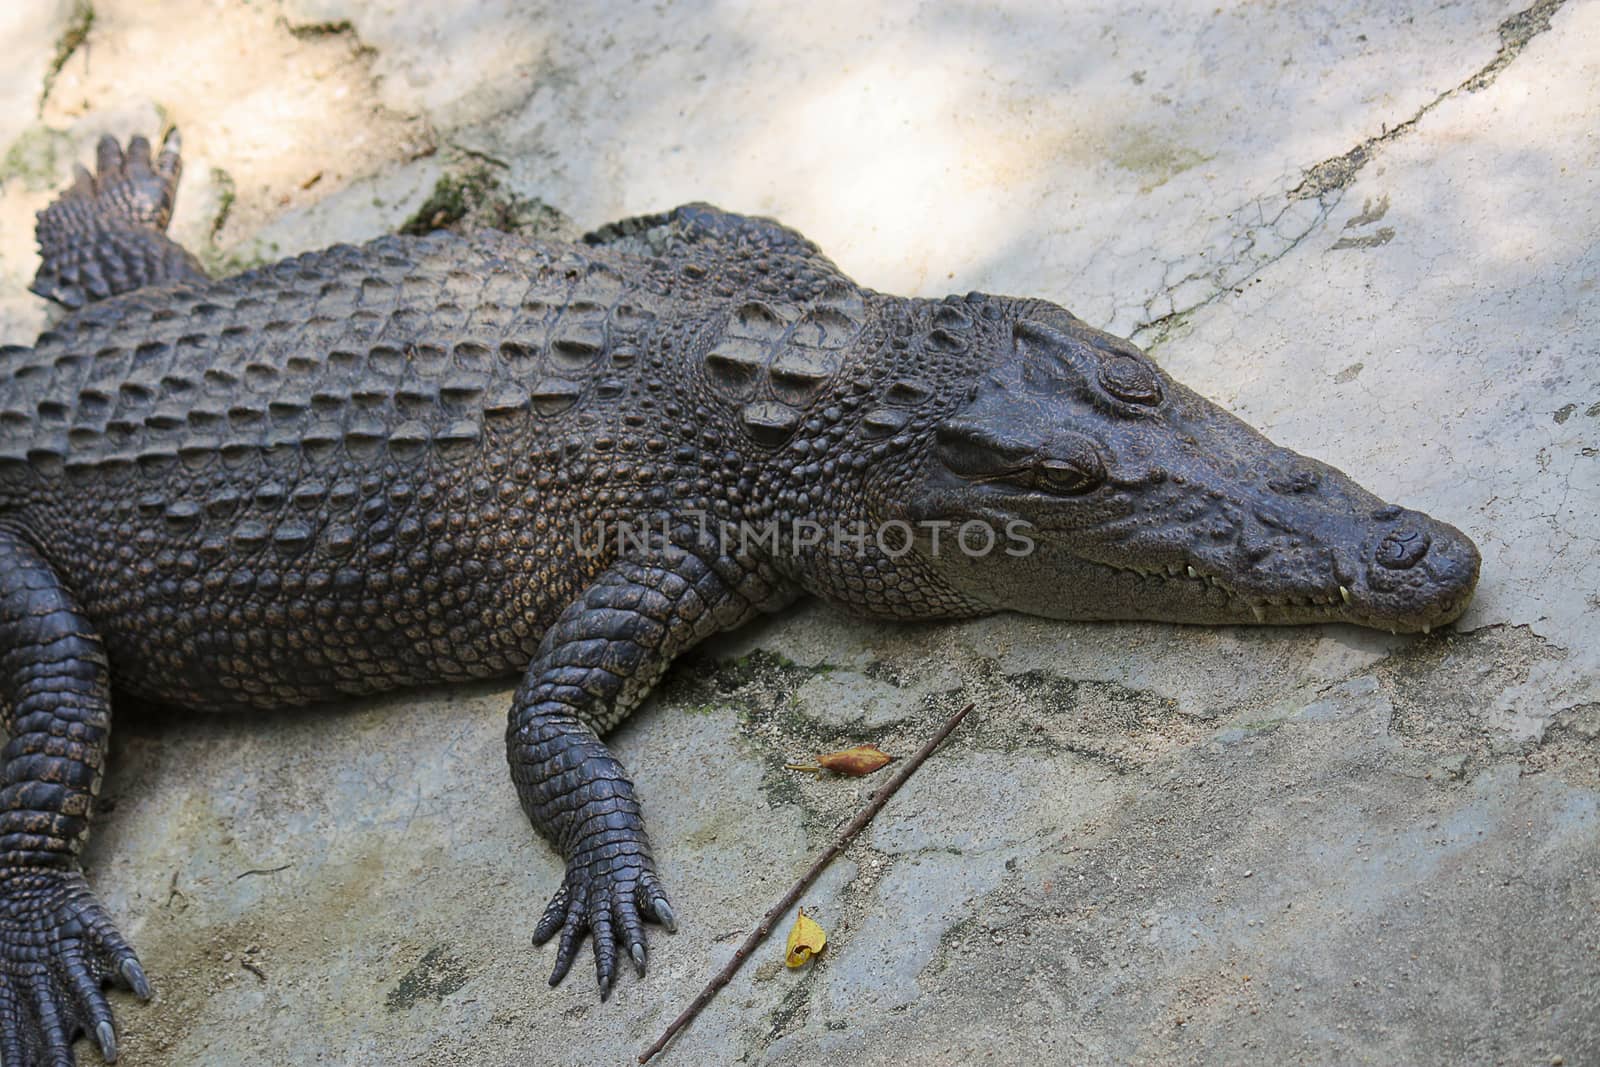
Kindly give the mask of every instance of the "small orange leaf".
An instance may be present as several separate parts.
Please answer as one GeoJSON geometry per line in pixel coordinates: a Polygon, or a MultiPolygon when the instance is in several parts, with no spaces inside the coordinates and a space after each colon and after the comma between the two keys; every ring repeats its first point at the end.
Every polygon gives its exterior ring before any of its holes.
{"type": "Polygon", "coordinates": [[[862,776],[872,773],[886,765],[895,758],[881,751],[874,745],[869,744],[829,753],[817,757],[816,762],[822,767],[840,774],[855,776],[862,776]]]}
{"type": "Polygon", "coordinates": [[[792,969],[800,967],[809,961],[811,957],[822,950],[826,943],[826,933],[815,921],[808,917],[802,906],[787,938],[786,957],[786,966],[792,969]]]}

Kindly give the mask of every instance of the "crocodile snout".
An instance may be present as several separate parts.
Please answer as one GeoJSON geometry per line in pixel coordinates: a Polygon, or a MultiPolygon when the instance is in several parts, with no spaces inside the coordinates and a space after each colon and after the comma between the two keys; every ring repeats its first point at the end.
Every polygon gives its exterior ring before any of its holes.
{"type": "Polygon", "coordinates": [[[1389,532],[1378,545],[1374,555],[1375,562],[1380,566],[1395,570],[1411,568],[1425,556],[1431,544],[1431,535],[1425,530],[1407,528],[1389,532]]]}
{"type": "Polygon", "coordinates": [[[1378,526],[1371,540],[1365,572],[1365,612],[1378,620],[1390,620],[1400,629],[1426,629],[1452,621],[1464,611],[1477,583],[1481,561],[1480,553],[1470,538],[1457,529],[1421,513],[1388,506],[1372,515],[1378,526]]]}

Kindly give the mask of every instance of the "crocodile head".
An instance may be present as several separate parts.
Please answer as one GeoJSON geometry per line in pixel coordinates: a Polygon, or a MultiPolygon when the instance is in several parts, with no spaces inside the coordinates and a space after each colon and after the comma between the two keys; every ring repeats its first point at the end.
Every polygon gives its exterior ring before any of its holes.
{"type": "Polygon", "coordinates": [[[1154,619],[1180,622],[1284,624],[1343,621],[1395,631],[1425,631],[1459,617],[1473,593],[1481,561],[1474,543],[1457,529],[1419,512],[1386,503],[1334,468],[1275,445],[1246,424],[1173,380],[1131,343],[1095,330],[1051,304],[1005,301],[1003,354],[975,381],[964,402],[942,419],[909,496],[906,516],[921,530],[941,527],[947,534],[936,552],[925,533],[918,538],[919,555],[955,591],[991,608],[1070,619],[1154,619]],[[949,533],[975,521],[996,532],[995,548],[985,553],[981,526],[961,544],[949,533]]]}

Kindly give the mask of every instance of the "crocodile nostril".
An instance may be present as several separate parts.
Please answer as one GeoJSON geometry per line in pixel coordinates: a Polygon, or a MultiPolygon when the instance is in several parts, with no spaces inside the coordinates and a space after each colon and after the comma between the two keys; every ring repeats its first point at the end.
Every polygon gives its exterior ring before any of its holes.
{"type": "Polygon", "coordinates": [[[1377,564],[1389,569],[1398,570],[1410,568],[1422,559],[1430,547],[1432,537],[1425,531],[1398,529],[1387,534],[1377,548],[1375,555],[1377,564]]]}

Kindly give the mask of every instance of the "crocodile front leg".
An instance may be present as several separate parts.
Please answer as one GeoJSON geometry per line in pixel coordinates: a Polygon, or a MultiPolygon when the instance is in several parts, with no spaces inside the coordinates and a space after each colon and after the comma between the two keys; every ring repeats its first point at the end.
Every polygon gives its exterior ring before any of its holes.
{"type": "Polygon", "coordinates": [[[107,1061],[117,1058],[114,1023],[101,985],[114,979],[147,999],[151,992],[136,957],[87,886],[77,860],[103,770],[110,724],[108,669],[102,643],[48,562],[25,540],[0,526],[0,703],[8,736],[0,779],[0,1061],[7,1065],[72,1065],[71,1041],[83,1030],[93,1035],[107,1061]]]}
{"type": "Polygon", "coordinates": [[[516,695],[508,726],[508,758],[521,801],[533,825],[568,862],[564,881],[533,933],[536,945],[561,932],[551,986],[566,976],[585,931],[593,934],[598,984],[603,1000],[613,984],[620,942],[642,976],[647,952],[642,922],[648,917],[673,930],[674,916],[658,880],[640,806],[625,771],[599,738],[639,704],[676,655],[709,636],[790,601],[795,594],[768,569],[752,561],[673,549],[652,560],[619,562],[590,585],[550,628],[516,695]]]}

